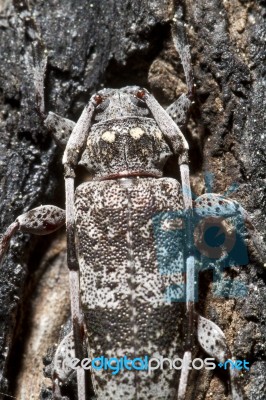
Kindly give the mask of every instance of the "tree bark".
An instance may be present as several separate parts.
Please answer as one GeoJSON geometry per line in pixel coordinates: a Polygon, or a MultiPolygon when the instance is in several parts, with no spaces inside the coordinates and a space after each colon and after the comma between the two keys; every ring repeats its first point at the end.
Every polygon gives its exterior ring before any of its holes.
{"type": "MultiPolygon", "coordinates": [[[[36,109],[36,99],[33,81],[33,45],[39,35],[47,50],[48,64],[45,82],[46,111],[51,111],[76,121],[94,90],[104,87],[121,87],[134,84],[149,88],[165,107],[186,90],[183,71],[171,39],[170,26],[176,9],[180,8],[191,50],[196,94],[187,129],[185,133],[190,145],[190,153],[193,191],[197,196],[205,192],[204,176],[213,177],[208,183],[214,193],[225,193],[233,183],[237,189],[231,194],[250,214],[258,231],[262,232],[265,225],[265,148],[264,116],[265,92],[264,1],[238,0],[207,0],[175,2],[174,0],[132,1],[67,0],[63,2],[34,0],[28,7],[25,1],[0,0],[0,68],[1,134],[0,138],[1,232],[20,214],[41,204],[54,204],[64,207],[62,153],[55,145],[36,109]]],[[[68,297],[68,279],[64,255],[64,233],[38,239],[28,235],[16,234],[0,271],[0,393],[9,393],[20,399],[38,399],[42,386],[52,384],[42,376],[42,358],[46,356],[47,350],[58,340],[57,335],[69,312],[68,297]]],[[[220,326],[225,333],[236,359],[247,359],[251,367],[240,380],[247,399],[263,399],[266,391],[265,342],[265,269],[251,244],[248,266],[230,268],[230,274],[245,283],[248,290],[246,297],[229,299],[215,297],[209,277],[201,283],[199,308],[202,314],[220,326]]],[[[228,376],[217,373],[213,375],[195,374],[195,388],[190,388],[191,399],[219,399],[230,398],[225,383],[228,376]]],[[[43,399],[48,392],[43,391],[43,399]]]]}

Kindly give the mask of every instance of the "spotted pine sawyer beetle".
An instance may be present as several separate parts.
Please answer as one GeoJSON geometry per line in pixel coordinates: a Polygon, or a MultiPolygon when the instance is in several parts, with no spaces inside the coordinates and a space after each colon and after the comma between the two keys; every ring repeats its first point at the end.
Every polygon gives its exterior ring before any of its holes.
{"type": "MultiPolygon", "coordinates": [[[[70,133],[63,159],[66,185],[66,212],[54,206],[41,206],[19,217],[8,229],[2,239],[0,256],[4,254],[10,239],[17,230],[35,234],[48,234],[58,229],[66,222],[68,249],[68,264],[71,286],[72,331],[59,346],[55,356],[54,385],[54,397],[60,398],[60,386],[65,376],[65,370],[59,362],[69,355],[81,359],[85,357],[83,344],[88,340],[88,353],[91,359],[103,354],[108,357],[154,357],[158,355],[171,358],[182,353],[183,365],[179,382],[176,370],[171,371],[159,370],[148,375],[147,371],[125,372],[115,376],[102,371],[91,371],[95,394],[98,399],[112,398],[175,399],[185,399],[189,369],[195,337],[207,354],[222,362],[231,356],[223,333],[217,325],[198,314],[194,309],[196,276],[191,223],[194,213],[199,216],[224,216],[239,213],[248,221],[248,216],[238,204],[227,200],[218,195],[204,195],[197,199],[193,211],[188,166],[188,144],[178,126],[184,124],[193,93],[193,85],[188,46],[181,48],[176,39],[176,46],[183,62],[189,93],[180,97],[175,104],[165,111],[147,90],[137,87],[126,87],[119,90],[105,89],[92,96],[76,124],[52,113],[46,118],[46,124],[54,133],[56,139],[64,145],[60,132],[70,133]],[[160,269],[158,251],[166,260],[171,250],[164,242],[155,245],[154,218],[162,214],[166,231],[176,231],[178,223],[184,230],[183,240],[176,236],[178,251],[175,265],[160,269]],[[175,180],[162,177],[162,170],[165,163],[172,154],[178,156],[181,179],[181,185],[175,180]],[[75,167],[79,163],[94,173],[94,180],[83,184],[74,190],[75,167]],[[171,212],[180,213],[180,218],[173,224],[167,222],[171,212]],[[169,286],[172,290],[166,297],[166,290],[169,286]],[[184,252],[184,236],[187,245],[184,252]],[[169,116],[175,114],[175,121],[169,116]]],[[[84,369],[77,366],[78,400],[86,400],[84,369]]],[[[235,373],[231,371],[231,389],[233,400],[241,398],[236,382],[235,373]]]]}

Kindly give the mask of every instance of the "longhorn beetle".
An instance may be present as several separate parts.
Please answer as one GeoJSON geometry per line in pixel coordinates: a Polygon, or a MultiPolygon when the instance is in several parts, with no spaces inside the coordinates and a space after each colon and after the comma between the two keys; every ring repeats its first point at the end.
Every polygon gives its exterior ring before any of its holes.
{"type": "MultiPolygon", "coordinates": [[[[84,342],[91,359],[101,356],[133,359],[147,356],[152,357],[160,356],[173,358],[179,354],[183,359],[179,382],[177,370],[156,370],[150,374],[146,371],[124,371],[116,375],[100,370],[91,370],[94,391],[97,399],[176,399],[181,400],[185,398],[195,338],[206,353],[221,362],[231,357],[224,334],[218,326],[198,314],[194,308],[196,276],[192,229],[192,221],[195,215],[199,217],[231,217],[239,214],[249,223],[248,215],[239,204],[214,194],[200,196],[192,207],[188,160],[188,144],[178,125],[184,125],[193,94],[193,82],[190,62],[189,47],[178,40],[177,21],[173,22],[173,38],[184,68],[188,89],[188,95],[183,95],[165,111],[147,90],[134,86],[117,89],[104,89],[92,96],[76,124],[50,112],[45,121],[46,126],[54,131],[55,139],[66,146],[63,158],[66,194],[66,211],[50,205],[38,207],[18,217],[2,237],[0,252],[2,258],[12,236],[17,230],[40,235],[52,233],[66,223],[67,239],[67,256],[70,279],[70,294],[72,321],[72,330],[62,341],[55,354],[54,381],[54,399],[61,399],[60,386],[67,377],[69,370],[65,368],[64,359],[68,357],[85,358],[84,342]],[[175,179],[162,177],[162,171],[167,159],[172,155],[178,156],[181,184],[175,179]],[[79,162],[94,174],[94,179],[74,188],[75,168],[79,162]],[[173,240],[165,239],[164,232],[173,234],[175,248],[173,260],[173,240]],[[161,236],[155,234],[158,223],[161,236]],[[169,115],[175,115],[175,123],[169,115]]],[[[78,400],[86,400],[85,372],[82,365],[77,365],[78,400]]],[[[230,370],[231,395],[234,400],[243,398],[237,386],[235,370],[230,370]]]]}

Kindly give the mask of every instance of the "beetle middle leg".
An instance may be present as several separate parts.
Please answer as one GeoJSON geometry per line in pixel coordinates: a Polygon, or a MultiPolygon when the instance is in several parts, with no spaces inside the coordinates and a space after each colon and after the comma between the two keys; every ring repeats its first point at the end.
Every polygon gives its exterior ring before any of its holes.
{"type": "Polygon", "coordinates": [[[31,210],[21,215],[8,227],[6,231],[3,235],[0,242],[0,261],[1,261],[9,245],[9,243],[12,237],[17,231],[21,231],[25,233],[30,233],[38,235],[46,235],[51,233],[55,231],[61,227],[65,224],[65,211],[55,206],[51,205],[47,205],[45,206],[41,206],[31,210]]]}

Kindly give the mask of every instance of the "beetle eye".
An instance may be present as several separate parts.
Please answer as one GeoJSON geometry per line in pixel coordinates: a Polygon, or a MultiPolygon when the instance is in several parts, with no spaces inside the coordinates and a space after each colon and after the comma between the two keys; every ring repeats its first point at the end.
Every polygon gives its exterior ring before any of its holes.
{"type": "Polygon", "coordinates": [[[97,94],[94,96],[94,101],[95,101],[97,105],[101,104],[103,100],[103,97],[101,95],[97,94]]]}
{"type": "Polygon", "coordinates": [[[136,97],[142,100],[143,100],[143,99],[145,95],[145,91],[143,89],[139,89],[136,93],[136,97]]]}

